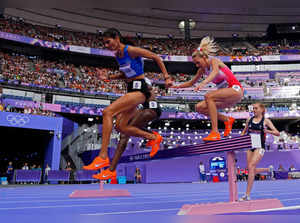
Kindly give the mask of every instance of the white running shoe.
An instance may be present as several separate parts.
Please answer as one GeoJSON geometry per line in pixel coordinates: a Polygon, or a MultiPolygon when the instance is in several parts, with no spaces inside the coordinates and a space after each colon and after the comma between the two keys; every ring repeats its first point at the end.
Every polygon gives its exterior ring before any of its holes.
{"type": "Polygon", "coordinates": [[[245,194],[244,196],[239,199],[239,201],[250,201],[251,199],[249,198],[251,197],[245,194]]]}

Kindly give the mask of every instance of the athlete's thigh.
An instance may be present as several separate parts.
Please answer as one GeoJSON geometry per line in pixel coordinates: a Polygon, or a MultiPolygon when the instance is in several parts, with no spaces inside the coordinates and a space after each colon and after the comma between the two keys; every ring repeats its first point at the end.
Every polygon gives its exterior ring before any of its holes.
{"type": "Polygon", "coordinates": [[[143,93],[139,92],[131,92],[119,98],[111,104],[104,110],[109,111],[114,115],[112,116],[114,116],[125,111],[132,110],[132,109],[137,107],[138,104],[144,103],[146,98],[145,97],[143,93]]]}
{"type": "Polygon", "coordinates": [[[233,89],[234,88],[224,88],[220,89],[207,93],[207,97],[208,96],[213,99],[213,100],[217,102],[230,104],[231,103],[236,103],[240,101],[242,97],[242,93],[233,89]]]}
{"type": "Polygon", "coordinates": [[[253,155],[250,161],[250,164],[256,167],[256,165],[260,162],[263,157],[264,150],[260,149],[256,149],[253,153],[253,155]]]}
{"type": "MultiPolygon", "coordinates": [[[[235,102],[230,103],[228,102],[223,102],[217,101],[215,102],[217,109],[222,109],[230,107],[235,105],[237,103],[235,102]]],[[[201,110],[208,110],[208,109],[206,101],[202,101],[197,104],[196,105],[196,109],[197,111],[197,107],[201,108],[201,110]]]]}

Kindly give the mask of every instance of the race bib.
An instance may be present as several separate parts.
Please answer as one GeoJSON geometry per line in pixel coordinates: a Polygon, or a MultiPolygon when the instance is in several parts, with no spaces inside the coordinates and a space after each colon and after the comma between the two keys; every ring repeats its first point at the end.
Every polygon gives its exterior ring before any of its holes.
{"type": "Polygon", "coordinates": [[[260,148],[259,151],[259,153],[262,157],[264,155],[265,151],[264,149],[260,148]]]}
{"type": "Polygon", "coordinates": [[[154,109],[158,108],[158,105],[156,101],[149,101],[149,108],[154,109]]]}
{"type": "Polygon", "coordinates": [[[251,138],[252,146],[252,148],[262,148],[261,142],[261,138],[260,134],[250,134],[251,138]]]}
{"type": "Polygon", "coordinates": [[[152,83],[150,79],[146,78],[144,78],[145,81],[147,85],[152,86],[152,83]]]}
{"type": "Polygon", "coordinates": [[[138,89],[139,91],[142,87],[142,82],[140,81],[133,81],[133,89],[138,89]]]}
{"type": "Polygon", "coordinates": [[[130,65],[131,64],[126,64],[121,66],[120,66],[119,70],[123,72],[128,78],[135,76],[136,74],[135,70],[132,69],[130,65]]]}

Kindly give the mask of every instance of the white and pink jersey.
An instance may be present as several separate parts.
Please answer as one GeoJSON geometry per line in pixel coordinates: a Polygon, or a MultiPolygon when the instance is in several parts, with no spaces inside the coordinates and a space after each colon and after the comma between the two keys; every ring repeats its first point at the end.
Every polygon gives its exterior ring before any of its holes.
{"type": "MultiPolygon", "coordinates": [[[[212,81],[213,83],[217,85],[218,88],[230,88],[235,85],[237,85],[241,87],[242,89],[242,86],[238,80],[236,78],[231,70],[226,66],[225,67],[219,68],[219,72],[216,76],[212,81]]],[[[212,71],[212,66],[210,66],[210,68],[205,70],[205,75],[208,76],[212,71]]]]}

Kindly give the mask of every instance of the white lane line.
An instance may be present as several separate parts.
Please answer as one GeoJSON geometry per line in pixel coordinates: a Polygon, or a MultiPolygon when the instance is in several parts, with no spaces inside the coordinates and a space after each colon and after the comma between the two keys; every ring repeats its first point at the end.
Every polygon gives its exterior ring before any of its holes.
{"type": "MultiPolygon", "coordinates": [[[[89,189],[83,188],[77,188],[77,189],[66,191],[63,193],[57,193],[55,192],[49,193],[46,189],[44,193],[26,193],[25,191],[22,193],[4,193],[6,192],[0,193],[0,194],[7,196],[15,197],[19,197],[25,194],[28,196],[35,196],[46,195],[50,196],[57,195],[63,195],[69,193],[70,193],[75,190],[96,190],[100,188],[89,189]]],[[[188,191],[172,192],[174,193],[166,192],[150,192],[140,193],[136,193],[135,190],[130,190],[128,191],[132,191],[135,195],[140,196],[152,194],[159,195],[163,195],[168,194],[166,195],[173,194],[182,194],[199,193],[203,193],[207,194],[212,193],[216,193],[216,191],[206,191],[200,190],[197,192],[196,190],[192,192],[188,191]]],[[[227,193],[228,191],[229,190],[226,190],[222,191],[218,191],[218,193],[227,193]]],[[[115,188],[106,188],[109,189],[117,189],[115,188]]]]}
{"type": "MultiPolygon", "coordinates": [[[[108,203],[102,204],[85,204],[69,205],[65,205],[45,206],[37,206],[27,207],[29,206],[23,207],[4,208],[0,208],[0,212],[2,210],[14,210],[31,209],[35,209],[54,208],[73,207],[81,207],[98,206],[102,206],[113,205],[111,206],[118,205],[124,205],[143,204],[169,203],[182,202],[187,202],[189,203],[195,201],[199,201],[197,202],[204,201],[209,201],[206,203],[211,203],[215,201],[219,201],[220,203],[220,197],[219,195],[218,199],[205,198],[189,199],[182,200],[182,199],[177,200],[165,201],[159,201],[135,202],[137,201],[129,202],[121,202],[106,204],[108,203]]],[[[72,201],[70,202],[79,201],[95,201],[104,200],[104,199],[69,199],[65,201],[72,201]]],[[[294,198],[292,199],[284,199],[280,201],[296,200],[300,200],[300,198],[294,198]]],[[[222,196],[224,198],[228,196],[222,196]]],[[[19,203],[23,203],[21,200],[19,203]]],[[[106,200],[109,200],[109,198],[105,199],[106,200]]]]}
{"type": "Polygon", "coordinates": [[[112,215],[129,214],[143,213],[156,212],[157,212],[176,211],[174,210],[178,211],[180,208],[180,207],[178,208],[162,209],[143,210],[132,211],[116,212],[107,212],[101,213],[85,214],[80,214],[82,215],[95,216],[112,215]]]}
{"type": "Polygon", "coordinates": [[[109,206],[125,205],[150,204],[158,204],[167,203],[186,202],[193,202],[206,200],[208,199],[183,199],[185,200],[179,199],[181,200],[165,201],[159,201],[141,202],[122,202],[114,203],[106,204],[108,203],[102,204],[87,204],[69,205],[62,205],[44,206],[36,206],[28,207],[30,206],[22,207],[4,208],[0,208],[0,212],[2,210],[16,210],[31,209],[35,209],[54,208],[73,207],[81,207],[106,206],[111,205],[109,206]]]}
{"type": "MultiPolygon", "coordinates": [[[[186,196],[203,195],[207,195],[208,197],[207,193],[199,192],[187,192],[189,193],[184,193],[180,194],[176,193],[165,193],[161,195],[154,193],[149,193],[146,195],[152,195],[150,196],[141,196],[133,193],[131,194],[135,197],[133,198],[138,198],[142,199],[147,198],[166,198],[173,197],[186,196]],[[162,196],[165,195],[167,196],[162,196]],[[170,195],[172,196],[169,196],[170,195]]],[[[9,200],[7,199],[17,198],[22,199],[27,198],[48,198],[48,196],[37,196],[32,197],[16,196],[2,196],[2,199],[9,200]]],[[[223,195],[224,193],[219,192],[215,192],[214,195],[218,194],[223,195]]],[[[71,194],[63,194],[65,195],[57,196],[58,197],[64,196],[68,196],[71,194]]],[[[53,196],[49,196],[49,197],[53,198],[53,196]]],[[[133,199],[131,198],[125,198],[128,199],[133,199]]],[[[123,199],[125,199],[124,197],[123,199]]]]}
{"type": "Polygon", "coordinates": [[[264,212],[271,211],[286,210],[295,210],[300,209],[300,205],[296,205],[298,206],[291,206],[279,208],[267,209],[260,210],[250,211],[248,212],[264,212]]]}
{"type": "MultiPolygon", "coordinates": [[[[0,204],[17,203],[30,203],[49,202],[56,202],[63,201],[61,202],[68,201],[72,202],[77,201],[83,202],[86,201],[98,201],[117,200],[121,199],[122,200],[130,200],[149,199],[160,199],[175,198],[190,197],[202,196],[200,197],[204,200],[210,200],[211,198],[211,196],[206,194],[203,195],[202,193],[193,193],[195,194],[190,193],[190,194],[181,195],[163,196],[157,196],[141,197],[137,197],[133,195],[133,197],[127,197],[121,198],[123,197],[115,198],[90,198],[92,199],[85,198],[79,199],[81,198],[75,199],[66,199],[48,200],[44,200],[46,199],[40,200],[22,200],[12,201],[8,199],[1,199],[5,201],[1,202],[0,200],[0,204]]],[[[226,198],[229,196],[226,194],[216,196],[219,198],[226,198]]],[[[241,194],[245,194],[243,193],[238,193],[241,194]]],[[[42,197],[40,198],[44,198],[46,197],[42,197]]],[[[23,196],[22,199],[24,198],[23,196]]]]}
{"type": "MultiPolygon", "coordinates": [[[[201,198],[205,198],[210,199],[211,197],[212,196],[204,193],[196,192],[198,193],[192,193],[180,194],[172,193],[166,194],[164,194],[168,196],[156,196],[155,192],[153,195],[144,197],[140,196],[135,196],[133,193],[133,197],[123,198],[104,198],[96,199],[98,198],[88,199],[66,199],[48,200],[44,200],[48,198],[46,197],[35,197],[38,198],[45,198],[41,200],[21,200],[13,201],[9,200],[13,197],[2,197],[2,203],[0,200],[0,204],[15,203],[29,203],[46,202],[73,201],[80,201],[101,200],[112,200],[120,199],[124,200],[141,199],[151,199],[160,198],[158,199],[165,198],[179,198],[183,196],[185,197],[194,196],[204,196],[201,198]],[[171,195],[170,197],[169,194],[171,195]]],[[[270,193],[256,193],[255,197],[260,197],[258,198],[269,196],[273,196],[274,197],[274,194],[270,193]]],[[[291,195],[300,194],[300,192],[294,192],[290,193],[279,193],[275,194],[276,196],[279,195],[281,196],[286,195],[291,195]]],[[[228,194],[214,193],[214,197],[217,194],[218,197],[228,197],[228,194]]],[[[295,200],[299,200],[300,198],[294,198],[290,199],[281,199],[281,201],[295,200]]],[[[18,197],[19,199],[30,198],[34,198],[32,197],[18,197]]],[[[243,192],[239,192],[238,194],[244,194],[243,192]]],[[[68,193],[67,195],[63,195],[68,197],[69,195],[68,193]]],[[[60,195],[59,198],[61,197],[60,195]]]]}
{"type": "Polygon", "coordinates": [[[296,200],[300,200],[300,198],[293,198],[289,199],[283,199],[279,201],[287,201],[296,200]]]}
{"type": "MultiPolygon", "coordinates": [[[[17,197],[17,198],[22,197],[22,199],[25,192],[27,194],[26,198],[31,198],[43,196],[47,195],[51,197],[56,196],[69,194],[68,192],[60,193],[58,193],[63,191],[48,193],[48,191],[46,189],[47,192],[44,193],[28,193],[25,191],[23,191],[19,193],[8,193],[4,192],[0,193],[0,196],[2,193],[2,197],[12,197],[10,198],[17,197]]],[[[178,191],[175,193],[160,192],[142,193],[134,193],[134,195],[139,196],[152,194],[155,195],[159,195],[184,194],[195,194],[195,192],[178,191]]],[[[281,189],[275,190],[257,190],[253,192],[258,193],[267,193],[265,192],[272,194],[272,192],[281,191],[283,191],[282,187],[281,189]]],[[[199,192],[196,193],[200,193],[205,194],[211,193],[214,193],[215,195],[216,191],[204,191],[199,188],[199,192]]],[[[223,191],[218,191],[217,193],[226,193],[229,191],[227,190],[221,190],[223,191]]],[[[88,190],[97,189],[99,188],[86,188],[88,190]]],[[[80,190],[83,188],[74,188],[74,190],[80,190]]]]}

